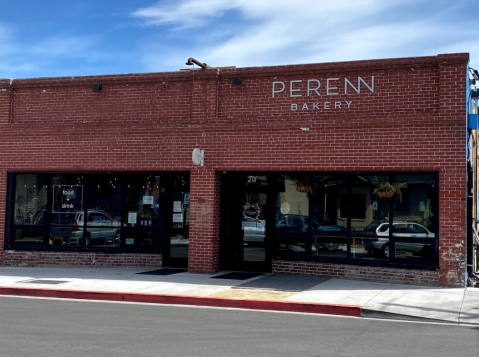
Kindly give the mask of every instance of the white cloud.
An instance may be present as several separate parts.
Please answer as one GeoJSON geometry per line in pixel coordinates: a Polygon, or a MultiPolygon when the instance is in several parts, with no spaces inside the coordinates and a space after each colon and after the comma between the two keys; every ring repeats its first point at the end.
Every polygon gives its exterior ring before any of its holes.
{"type": "Polygon", "coordinates": [[[169,0],[160,2],[153,6],[139,9],[133,12],[131,16],[145,20],[146,25],[172,24],[184,29],[185,28],[196,27],[204,25],[207,19],[211,17],[218,17],[223,15],[224,11],[230,10],[236,8],[241,1],[229,0],[231,1],[218,0],[188,1],[175,1],[169,0]]]}
{"type": "MultiPolygon", "coordinates": [[[[430,55],[441,53],[444,49],[453,48],[467,36],[460,18],[456,23],[450,14],[468,1],[453,2],[447,9],[448,2],[425,0],[365,0],[349,1],[309,0],[298,1],[282,0],[232,0],[228,1],[210,0],[186,0],[176,1],[168,0],[159,2],[153,6],[135,11],[131,14],[146,26],[162,26],[163,30],[168,28],[190,40],[187,48],[173,44],[169,49],[166,40],[160,51],[157,44],[153,45],[143,57],[148,70],[165,70],[164,65],[178,67],[190,56],[214,66],[235,65],[239,67],[284,64],[430,55]],[[230,34],[215,42],[208,40],[214,35],[221,20],[229,23],[230,34]]],[[[473,51],[470,47],[459,51],[473,51]]]]}
{"type": "Polygon", "coordinates": [[[64,57],[79,56],[84,57],[89,55],[87,50],[93,47],[96,41],[90,37],[55,36],[44,39],[43,41],[42,41],[29,47],[27,51],[32,55],[46,57],[64,57]]]}

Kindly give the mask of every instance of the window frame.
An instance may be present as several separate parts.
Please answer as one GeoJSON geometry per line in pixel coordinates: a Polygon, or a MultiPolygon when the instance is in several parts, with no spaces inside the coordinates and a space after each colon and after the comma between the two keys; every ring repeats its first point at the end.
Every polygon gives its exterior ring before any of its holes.
{"type": "MultiPolygon", "coordinates": [[[[19,250],[52,251],[60,251],[64,252],[75,251],[117,253],[134,252],[162,253],[167,221],[165,219],[165,203],[166,195],[171,188],[168,177],[179,174],[185,174],[189,177],[189,172],[182,171],[168,172],[99,172],[95,173],[75,172],[50,172],[28,171],[7,171],[7,183],[5,224],[4,249],[19,250]],[[87,193],[92,181],[103,175],[112,175],[125,182],[130,176],[143,176],[150,175],[159,176],[161,188],[158,194],[159,213],[158,220],[150,227],[128,227],[125,223],[124,215],[125,205],[125,189],[121,190],[122,212],[119,228],[121,232],[119,246],[89,246],[84,243],[78,246],[55,246],[50,242],[53,216],[53,193],[52,178],[56,175],[73,175],[81,175],[85,177],[85,191],[82,198],[83,206],[80,212],[84,217],[88,217],[87,193]],[[48,217],[45,224],[37,225],[16,224],[13,220],[14,199],[16,190],[16,181],[17,175],[41,175],[48,178],[46,213],[48,217]],[[142,246],[125,244],[125,237],[127,232],[142,232],[146,230],[151,231],[150,234],[155,244],[151,246],[142,246]],[[17,229],[24,230],[30,229],[43,231],[43,240],[39,242],[15,242],[15,233],[17,229]]],[[[83,220],[82,228],[86,233],[87,221],[83,220]]],[[[98,227],[102,226],[94,225],[87,228],[98,227]]]]}

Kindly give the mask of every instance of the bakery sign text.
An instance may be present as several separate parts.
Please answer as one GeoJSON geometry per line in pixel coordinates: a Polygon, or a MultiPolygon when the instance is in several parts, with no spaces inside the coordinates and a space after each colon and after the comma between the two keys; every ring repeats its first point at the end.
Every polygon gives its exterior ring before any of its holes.
{"type": "Polygon", "coordinates": [[[334,100],[334,96],[341,95],[346,95],[354,93],[358,94],[362,94],[361,90],[365,93],[374,93],[374,75],[366,80],[359,76],[355,79],[350,79],[346,77],[342,80],[339,78],[328,78],[322,81],[316,79],[283,81],[274,81],[272,84],[272,99],[289,93],[289,98],[296,98],[298,102],[291,104],[291,111],[316,110],[328,110],[347,109],[351,108],[353,100],[334,100]],[[318,97],[324,98],[324,100],[318,101],[318,97]],[[307,103],[303,100],[307,98],[307,103]]]}

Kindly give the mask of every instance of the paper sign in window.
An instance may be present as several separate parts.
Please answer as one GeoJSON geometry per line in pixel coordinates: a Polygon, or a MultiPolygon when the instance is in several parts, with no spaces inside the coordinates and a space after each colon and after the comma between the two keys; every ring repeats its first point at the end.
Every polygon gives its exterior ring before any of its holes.
{"type": "Polygon", "coordinates": [[[182,223],[183,221],[183,216],[180,212],[179,214],[173,214],[173,222],[176,223],[182,223]]]}
{"type": "Polygon", "coordinates": [[[154,197],[152,196],[143,196],[143,204],[146,205],[152,205],[154,202],[154,197]]]}
{"type": "Polygon", "coordinates": [[[129,212],[128,215],[128,223],[131,224],[136,224],[137,222],[137,212],[129,212]]]}
{"type": "Polygon", "coordinates": [[[181,212],[181,206],[182,208],[181,201],[174,201],[173,204],[173,212],[181,212]]]}

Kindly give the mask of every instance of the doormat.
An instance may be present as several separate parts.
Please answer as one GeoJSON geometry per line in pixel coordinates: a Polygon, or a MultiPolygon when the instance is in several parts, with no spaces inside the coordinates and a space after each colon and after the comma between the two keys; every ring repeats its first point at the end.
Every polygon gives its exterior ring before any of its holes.
{"type": "Polygon", "coordinates": [[[231,273],[227,273],[211,277],[211,278],[218,279],[243,280],[245,280],[264,275],[265,274],[258,273],[238,272],[229,272],[231,273]]]}
{"type": "Polygon", "coordinates": [[[178,269],[162,268],[164,269],[160,269],[151,271],[137,273],[135,274],[154,275],[163,275],[161,276],[176,274],[176,273],[180,273],[187,272],[187,270],[185,269],[178,269]]]}
{"type": "Polygon", "coordinates": [[[263,289],[281,291],[302,291],[307,290],[330,279],[330,278],[309,277],[299,276],[271,275],[269,275],[252,281],[244,283],[235,287],[236,288],[248,288],[263,289]]]}
{"type": "Polygon", "coordinates": [[[68,281],[49,280],[48,280],[29,280],[25,281],[21,281],[16,283],[23,283],[40,284],[46,284],[55,285],[68,282],[68,281]]]}

